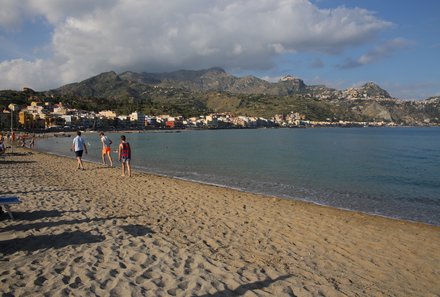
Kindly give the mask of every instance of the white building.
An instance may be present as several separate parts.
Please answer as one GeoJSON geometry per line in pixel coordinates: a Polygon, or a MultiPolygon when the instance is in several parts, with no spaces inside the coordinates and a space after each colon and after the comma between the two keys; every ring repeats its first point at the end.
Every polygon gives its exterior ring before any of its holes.
{"type": "Polygon", "coordinates": [[[132,113],[127,117],[129,117],[131,122],[133,123],[134,121],[136,124],[136,126],[140,127],[144,127],[145,125],[145,115],[142,113],[136,111],[132,113]]]}

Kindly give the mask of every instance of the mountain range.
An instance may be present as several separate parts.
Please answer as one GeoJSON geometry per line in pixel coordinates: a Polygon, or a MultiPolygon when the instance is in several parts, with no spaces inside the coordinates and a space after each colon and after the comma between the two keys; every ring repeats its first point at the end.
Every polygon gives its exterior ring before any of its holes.
{"type": "MultiPolygon", "coordinates": [[[[77,83],[68,84],[52,90],[36,93],[37,95],[67,103],[74,107],[96,111],[111,109],[126,114],[136,110],[153,115],[161,114],[182,115],[186,117],[218,112],[228,112],[238,115],[258,116],[270,118],[276,114],[294,112],[299,112],[311,120],[391,121],[401,124],[411,125],[440,123],[440,97],[433,97],[425,100],[407,101],[391,97],[389,93],[378,85],[371,82],[357,88],[339,90],[320,85],[307,85],[299,78],[288,75],[273,83],[252,76],[236,77],[219,68],[211,68],[203,70],[182,70],[164,73],[138,73],[129,71],[118,74],[112,71],[100,74],[77,83]]],[[[4,90],[0,95],[4,98],[4,90]]]]}

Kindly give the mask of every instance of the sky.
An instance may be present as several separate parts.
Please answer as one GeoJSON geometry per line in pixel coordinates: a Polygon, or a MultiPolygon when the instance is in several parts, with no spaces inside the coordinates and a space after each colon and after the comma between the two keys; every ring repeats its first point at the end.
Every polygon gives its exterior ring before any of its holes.
{"type": "Polygon", "coordinates": [[[26,86],[38,91],[50,90],[69,83],[78,82],[106,71],[165,72],[187,69],[196,70],[219,67],[236,76],[252,75],[273,82],[286,75],[298,76],[308,85],[322,84],[338,89],[360,86],[367,82],[375,82],[397,99],[418,100],[440,95],[440,0],[205,0],[62,0],[0,0],[0,89],[19,90],[26,86]]]}

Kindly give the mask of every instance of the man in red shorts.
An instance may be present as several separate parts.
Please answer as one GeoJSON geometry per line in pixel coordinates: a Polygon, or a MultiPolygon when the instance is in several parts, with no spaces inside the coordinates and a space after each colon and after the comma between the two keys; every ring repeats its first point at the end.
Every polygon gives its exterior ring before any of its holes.
{"type": "Polygon", "coordinates": [[[113,167],[112,159],[111,154],[111,150],[110,146],[112,143],[112,141],[106,136],[105,136],[103,132],[100,132],[100,138],[102,145],[102,162],[105,166],[106,165],[105,156],[106,154],[108,158],[110,163],[110,166],[113,167]]]}

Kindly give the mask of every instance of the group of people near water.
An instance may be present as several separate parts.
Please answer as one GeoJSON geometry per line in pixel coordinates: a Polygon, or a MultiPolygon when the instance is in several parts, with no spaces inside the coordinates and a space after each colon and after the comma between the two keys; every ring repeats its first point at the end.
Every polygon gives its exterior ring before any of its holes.
{"type": "Polygon", "coordinates": [[[17,141],[21,147],[27,147],[27,146],[32,149],[35,147],[35,138],[36,138],[35,134],[30,135],[27,133],[21,133],[18,135],[16,135],[15,131],[10,132],[12,133],[7,132],[6,134],[0,133],[0,153],[6,151],[5,140],[8,140],[10,144],[17,141]],[[26,141],[29,140],[29,143],[26,141]]]}
{"type": "MultiPolygon", "coordinates": [[[[122,177],[127,175],[131,178],[131,168],[130,164],[131,158],[131,149],[130,145],[126,140],[125,134],[120,137],[120,143],[118,149],[118,160],[122,165],[122,177]]],[[[81,131],[77,131],[77,135],[73,140],[71,150],[75,152],[75,154],[78,164],[77,169],[85,170],[82,160],[83,153],[87,154],[87,147],[86,143],[84,139],[81,135],[81,131]]],[[[107,165],[106,160],[106,156],[108,160],[110,167],[113,167],[113,161],[111,155],[111,147],[112,141],[109,137],[105,136],[104,132],[100,132],[99,134],[102,145],[102,161],[103,165],[107,165]]]]}

